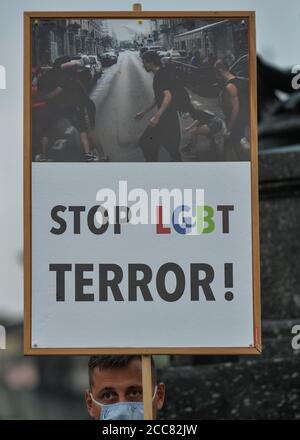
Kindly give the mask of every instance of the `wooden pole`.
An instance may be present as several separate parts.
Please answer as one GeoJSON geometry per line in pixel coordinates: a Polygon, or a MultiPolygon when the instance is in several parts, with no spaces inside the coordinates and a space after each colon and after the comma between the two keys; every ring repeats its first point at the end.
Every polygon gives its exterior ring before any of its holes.
{"type": "Polygon", "coordinates": [[[153,420],[152,387],[152,375],[151,360],[151,356],[149,355],[142,355],[142,369],[143,391],[144,414],[144,420],[153,420]]]}

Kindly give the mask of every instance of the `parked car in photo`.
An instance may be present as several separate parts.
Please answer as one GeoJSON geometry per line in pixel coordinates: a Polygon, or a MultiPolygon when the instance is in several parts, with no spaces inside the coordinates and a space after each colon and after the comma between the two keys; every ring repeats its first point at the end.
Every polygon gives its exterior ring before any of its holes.
{"type": "Polygon", "coordinates": [[[102,64],[97,55],[88,55],[88,58],[89,56],[91,66],[94,67],[96,73],[96,77],[97,79],[102,75],[103,71],[102,64]]]}
{"type": "Polygon", "coordinates": [[[139,53],[140,57],[142,57],[145,52],[150,48],[146,46],[144,46],[140,48],[139,53]]]}
{"type": "Polygon", "coordinates": [[[183,50],[179,50],[171,49],[167,51],[167,52],[162,58],[162,60],[163,64],[167,64],[168,62],[173,61],[186,62],[187,54],[187,52],[183,50]]]}
{"type": "Polygon", "coordinates": [[[168,52],[165,48],[160,48],[162,49],[157,50],[157,52],[161,58],[166,56],[168,52]]]}
{"type": "Polygon", "coordinates": [[[160,51],[164,52],[167,52],[166,49],[161,46],[150,46],[149,49],[150,50],[157,52],[162,52],[160,51]]]}
{"type": "Polygon", "coordinates": [[[101,61],[104,67],[105,66],[110,66],[116,63],[117,63],[118,57],[113,49],[109,50],[104,51],[101,57],[101,61]]]}

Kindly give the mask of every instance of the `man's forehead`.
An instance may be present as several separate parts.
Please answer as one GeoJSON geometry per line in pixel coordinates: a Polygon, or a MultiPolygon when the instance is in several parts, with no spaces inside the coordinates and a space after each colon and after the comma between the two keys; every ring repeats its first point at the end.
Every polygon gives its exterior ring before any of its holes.
{"type": "Polygon", "coordinates": [[[142,384],[142,364],[139,359],[135,359],[127,365],[123,367],[117,367],[100,369],[96,367],[92,373],[92,381],[93,387],[98,388],[96,389],[111,387],[115,388],[120,386],[125,387],[132,385],[142,384]]]}

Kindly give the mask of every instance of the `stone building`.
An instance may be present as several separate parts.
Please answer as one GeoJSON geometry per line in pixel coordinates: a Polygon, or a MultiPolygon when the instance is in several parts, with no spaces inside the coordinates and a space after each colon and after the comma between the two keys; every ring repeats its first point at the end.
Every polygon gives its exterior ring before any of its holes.
{"type": "Polygon", "coordinates": [[[100,55],[103,50],[103,39],[109,35],[108,28],[105,22],[99,19],[67,19],[43,20],[35,19],[32,25],[32,49],[33,47],[32,58],[33,66],[51,65],[57,57],[65,55],[75,55],[79,53],[94,54],[100,55]]]}

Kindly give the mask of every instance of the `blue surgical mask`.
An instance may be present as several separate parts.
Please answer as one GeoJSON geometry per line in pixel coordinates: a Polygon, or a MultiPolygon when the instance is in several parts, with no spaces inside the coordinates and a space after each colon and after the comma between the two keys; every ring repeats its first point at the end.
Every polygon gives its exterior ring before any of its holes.
{"type": "MultiPolygon", "coordinates": [[[[120,402],[112,404],[102,404],[94,399],[94,398],[91,392],[90,394],[93,402],[97,405],[101,407],[100,420],[144,420],[144,407],[143,402],[120,402]]],[[[155,391],[152,400],[155,398],[157,387],[155,387],[155,391]]]]}
{"type": "Polygon", "coordinates": [[[143,402],[119,402],[119,403],[104,405],[102,406],[101,411],[100,420],[144,420],[144,407],[143,402]]]}

